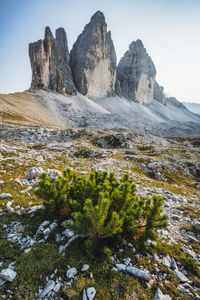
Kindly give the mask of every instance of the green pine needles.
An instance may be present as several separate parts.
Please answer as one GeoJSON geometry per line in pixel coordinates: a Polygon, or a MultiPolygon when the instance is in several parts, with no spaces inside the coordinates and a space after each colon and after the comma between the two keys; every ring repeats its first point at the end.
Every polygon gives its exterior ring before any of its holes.
{"type": "Polygon", "coordinates": [[[36,194],[45,200],[45,204],[49,212],[54,215],[61,215],[70,220],[67,223],[69,227],[89,240],[104,240],[118,237],[130,241],[134,239],[143,243],[148,239],[156,240],[156,229],[167,227],[167,216],[162,214],[163,199],[154,195],[152,199],[141,197],[136,195],[136,188],[133,180],[129,178],[129,175],[125,174],[119,182],[113,173],[101,172],[94,171],[90,174],[88,178],[84,176],[76,174],[69,169],[64,171],[63,176],[58,177],[57,179],[48,177],[45,173],[42,176],[36,194]]]}

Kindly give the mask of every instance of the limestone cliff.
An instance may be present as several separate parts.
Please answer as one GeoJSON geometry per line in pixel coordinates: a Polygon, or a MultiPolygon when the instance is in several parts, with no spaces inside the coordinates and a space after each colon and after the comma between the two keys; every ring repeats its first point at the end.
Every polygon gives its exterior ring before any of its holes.
{"type": "Polygon", "coordinates": [[[120,82],[121,90],[122,95],[128,99],[138,102],[147,104],[153,101],[154,91],[154,85],[155,81],[156,71],[154,64],[150,57],[147,53],[145,49],[141,40],[136,40],[138,41],[130,43],[129,49],[124,55],[121,59],[118,65],[117,72],[117,78],[120,82]]]}
{"type": "Polygon", "coordinates": [[[32,72],[32,79],[31,88],[48,89],[56,91],[60,93],[65,93],[71,95],[76,95],[76,89],[72,77],[71,73],[71,69],[69,65],[69,53],[67,39],[65,31],[63,28],[58,28],[56,31],[56,38],[54,38],[49,27],[45,27],[45,36],[44,40],[40,40],[36,42],[29,44],[29,55],[31,64],[32,72]]]}
{"type": "Polygon", "coordinates": [[[84,95],[90,98],[103,98],[111,95],[115,93],[116,73],[116,56],[114,47],[110,32],[107,32],[107,25],[105,21],[105,18],[102,12],[98,11],[92,17],[89,23],[85,27],[83,31],[79,36],[72,49],[70,53],[70,64],[72,71],[74,82],[78,91],[84,95]]]}
{"type": "Polygon", "coordinates": [[[166,105],[166,98],[164,93],[164,89],[163,87],[159,85],[157,81],[155,81],[154,88],[154,99],[158,101],[164,105],[166,105]]]}

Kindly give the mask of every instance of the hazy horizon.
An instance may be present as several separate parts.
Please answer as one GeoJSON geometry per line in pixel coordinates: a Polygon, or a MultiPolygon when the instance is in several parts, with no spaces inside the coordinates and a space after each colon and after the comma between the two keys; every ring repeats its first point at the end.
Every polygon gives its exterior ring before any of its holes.
{"type": "Polygon", "coordinates": [[[199,73],[200,65],[200,40],[198,39],[200,27],[200,0],[194,0],[118,0],[97,1],[87,0],[83,1],[77,0],[72,1],[64,0],[45,0],[41,1],[37,0],[33,1],[29,0],[0,0],[0,41],[1,45],[0,52],[0,93],[6,93],[22,91],[30,88],[31,78],[31,69],[28,54],[28,43],[44,38],[44,28],[48,25],[54,34],[56,28],[61,27],[65,28],[67,35],[70,49],[85,26],[89,21],[91,17],[97,10],[101,10],[104,14],[114,43],[118,61],[127,50],[130,43],[134,40],[141,39],[148,53],[151,57],[156,67],[157,73],[156,78],[160,85],[164,86],[166,95],[176,97],[179,101],[187,102],[200,103],[199,73]]]}

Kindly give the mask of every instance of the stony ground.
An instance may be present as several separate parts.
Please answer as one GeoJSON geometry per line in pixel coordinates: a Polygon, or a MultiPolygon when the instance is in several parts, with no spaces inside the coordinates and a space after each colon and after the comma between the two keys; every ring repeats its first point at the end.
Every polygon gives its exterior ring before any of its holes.
{"type": "Polygon", "coordinates": [[[62,130],[38,127],[18,128],[2,126],[0,132],[0,299],[142,299],[200,299],[200,239],[200,142],[199,138],[162,138],[127,130],[109,130],[105,131],[88,129],[69,129],[62,130]],[[40,174],[44,171],[55,178],[67,167],[86,176],[93,170],[115,172],[119,177],[127,172],[135,181],[138,194],[149,197],[155,194],[164,197],[164,211],[169,215],[169,225],[167,229],[159,232],[160,239],[155,243],[147,242],[143,253],[139,253],[136,246],[126,241],[115,249],[108,263],[86,251],[81,240],[74,239],[74,233],[68,230],[57,216],[53,219],[48,216],[40,199],[35,196],[34,191],[38,183],[40,174]],[[164,298],[163,294],[170,296],[164,298]]]}

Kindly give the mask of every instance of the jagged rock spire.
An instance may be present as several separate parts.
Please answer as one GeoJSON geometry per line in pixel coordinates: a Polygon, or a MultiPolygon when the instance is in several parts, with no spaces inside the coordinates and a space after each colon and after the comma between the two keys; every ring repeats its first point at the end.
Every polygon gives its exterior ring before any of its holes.
{"type": "Polygon", "coordinates": [[[109,96],[113,94],[115,90],[116,74],[116,55],[112,39],[111,38],[111,33],[107,31],[107,25],[105,21],[105,18],[102,12],[97,11],[92,17],[89,23],[85,27],[83,31],[79,36],[72,49],[70,53],[70,64],[72,71],[74,82],[79,92],[91,98],[103,98],[109,96]]]}
{"type": "Polygon", "coordinates": [[[54,39],[53,35],[49,27],[45,27],[45,36],[44,40],[40,40],[34,43],[29,43],[29,55],[31,64],[32,72],[32,79],[31,88],[50,89],[61,93],[65,93],[71,95],[76,95],[76,89],[72,79],[71,70],[69,64],[69,55],[67,39],[66,34],[63,28],[56,29],[56,39],[54,39]]]}

